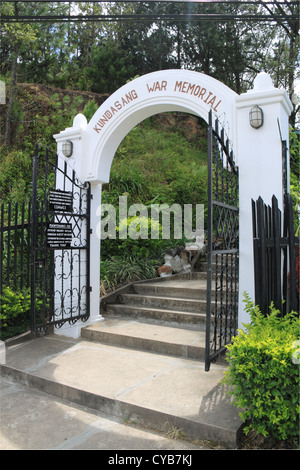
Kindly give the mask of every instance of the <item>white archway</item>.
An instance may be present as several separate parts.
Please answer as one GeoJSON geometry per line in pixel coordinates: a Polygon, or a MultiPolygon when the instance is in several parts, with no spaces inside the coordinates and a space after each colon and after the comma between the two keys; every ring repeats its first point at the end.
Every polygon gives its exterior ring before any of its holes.
{"type": "Polygon", "coordinates": [[[88,162],[84,162],[81,171],[83,178],[89,181],[108,182],[111,164],[116,150],[123,139],[130,130],[141,121],[155,114],[167,111],[180,111],[200,116],[207,122],[209,110],[215,113],[233,135],[234,131],[234,111],[237,94],[220,82],[208,76],[191,71],[181,70],[168,70],[153,73],[140,77],[126,84],[109,97],[97,111],[87,126],[83,143],[91,157],[88,162]]]}
{"type": "MultiPolygon", "coordinates": [[[[274,193],[280,204],[283,198],[282,159],[281,139],[288,141],[289,128],[288,121],[292,106],[286,92],[275,88],[269,76],[262,72],[255,80],[253,89],[242,95],[238,95],[218,80],[200,73],[184,70],[166,70],[148,74],[133,80],[122,87],[113,94],[102,104],[88,124],[83,115],[77,115],[71,127],[54,136],[57,142],[58,155],[63,159],[62,144],[65,140],[72,140],[74,151],[69,163],[76,171],[81,180],[91,182],[93,198],[91,208],[91,225],[92,229],[91,242],[91,322],[101,319],[99,308],[100,288],[100,245],[96,227],[100,223],[101,185],[108,182],[113,158],[119,145],[128,132],[141,121],[155,114],[168,111],[181,111],[199,116],[207,121],[210,109],[217,116],[234,148],[235,160],[239,168],[239,199],[240,217],[239,221],[240,259],[239,282],[239,327],[249,319],[243,308],[243,292],[247,291],[250,297],[254,298],[253,242],[252,237],[251,198],[256,199],[260,196],[269,204],[274,193]],[[258,129],[253,129],[249,123],[249,112],[253,105],[259,105],[264,111],[264,125],[258,129]]],[[[62,335],[80,336],[80,325],[68,326],[59,330],[62,335]]]]}

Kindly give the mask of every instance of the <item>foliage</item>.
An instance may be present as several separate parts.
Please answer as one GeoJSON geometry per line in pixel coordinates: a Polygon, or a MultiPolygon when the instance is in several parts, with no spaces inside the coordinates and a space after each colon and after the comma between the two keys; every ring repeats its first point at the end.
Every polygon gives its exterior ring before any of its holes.
{"type": "Polygon", "coordinates": [[[87,120],[87,121],[91,121],[90,120],[98,109],[98,107],[96,103],[92,100],[86,104],[84,108],[83,113],[87,120]]]}
{"type": "MultiPolygon", "coordinates": [[[[30,328],[31,310],[31,293],[29,288],[25,288],[21,290],[14,290],[9,287],[5,287],[0,295],[0,339],[4,340],[28,330],[30,328]]],[[[44,294],[37,292],[35,304],[36,312],[38,313],[42,311],[44,307],[48,308],[48,300],[45,305],[44,294]]]]}
{"type": "Polygon", "coordinates": [[[115,255],[101,261],[101,277],[103,281],[104,289],[113,288],[119,285],[126,284],[135,281],[157,277],[156,269],[160,264],[160,260],[148,259],[126,252],[122,253],[124,254],[115,255]]]}
{"type": "Polygon", "coordinates": [[[3,289],[3,293],[0,296],[0,338],[3,340],[16,334],[26,331],[30,323],[30,318],[31,298],[30,291],[26,290],[17,292],[8,287],[3,289]]]}
{"type": "Polygon", "coordinates": [[[116,204],[117,200],[105,200],[106,197],[117,189],[119,195],[127,191],[132,198],[128,200],[128,204],[139,202],[146,203],[156,198],[156,203],[177,204],[194,204],[206,202],[206,182],[207,178],[206,155],[206,150],[202,147],[206,145],[206,135],[201,133],[201,124],[197,124],[192,117],[187,117],[185,122],[181,122],[179,117],[175,112],[164,115],[164,120],[158,116],[149,119],[134,128],[125,138],[120,145],[115,155],[111,171],[110,184],[104,186],[104,201],[116,204]],[[190,141],[192,130],[195,135],[194,140],[190,141]]]}
{"type": "Polygon", "coordinates": [[[149,213],[148,217],[135,215],[121,220],[116,227],[114,237],[103,239],[101,242],[101,256],[103,260],[113,255],[119,256],[122,253],[129,253],[136,257],[147,260],[150,259],[159,260],[160,265],[163,262],[165,250],[184,244],[184,239],[175,239],[172,227],[170,233],[170,238],[167,239],[163,238],[162,227],[161,223],[152,220],[149,213]]]}
{"type": "MultiPolygon", "coordinates": [[[[163,116],[150,118],[134,128],[125,138],[117,150],[112,166],[109,184],[104,185],[102,193],[102,203],[112,205],[115,209],[115,238],[102,239],[101,246],[101,257],[104,259],[127,252],[145,259],[158,259],[163,262],[163,256],[166,249],[185,244],[184,236],[180,239],[175,239],[172,224],[169,239],[162,238],[161,225],[158,239],[151,239],[151,215],[153,207],[167,204],[170,208],[174,204],[178,204],[183,210],[184,204],[190,204],[194,207],[198,204],[205,204],[207,188],[206,181],[207,177],[206,156],[203,146],[206,142],[206,137],[202,137],[202,127],[193,117],[188,116],[180,123],[181,116],[174,113],[170,113],[163,116]],[[128,210],[134,204],[142,204],[147,210],[148,218],[144,220],[144,228],[148,228],[147,236],[141,237],[130,237],[125,240],[119,238],[120,229],[124,223],[133,229],[134,235],[138,230],[135,224],[142,221],[145,214],[140,214],[137,221],[138,212],[129,214],[126,221],[119,220],[119,196],[126,196],[128,210]],[[190,129],[194,128],[194,139],[190,142],[191,134],[190,129]],[[188,130],[184,131],[186,125],[188,130]]],[[[107,227],[103,225],[103,230],[107,232],[108,222],[107,227]]]]}
{"type": "Polygon", "coordinates": [[[244,325],[245,330],[239,330],[239,335],[233,338],[233,342],[229,345],[227,354],[229,363],[229,367],[225,373],[224,383],[230,386],[230,393],[234,398],[234,404],[242,410],[241,415],[242,421],[251,423],[244,428],[246,435],[252,428],[258,434],[281,440],[297,438],[299,430],[299,361],[295,359],[295,348],[299,338],[299,316],[294,312],[281,317],[279,312],[271,305],[269,315],[265,316],[260,312],[258,307],[253,304],[247,294],[245,294],[245,310],[249,313],[251,320],[250,324],[244,325]]]}
{"type": "Polygon", "coordinates": [[[290,128],[289,137],[290,159],[290,166],[291,170],[295,175],[299,180],[300,174],[300,142],[299,137],[293,128],[290,128]]]}
{"type": "Polygon", "coordinates": [[[295,233],[296,237],[300,235],[300,187],[299,183],[300,171],[300,144],[299,137],[294,130],[290,128],[289,136],[290,158],[290,193],[292,197],[293,202],[295,233]]]}
{"type": "Polygon", "coordinates": [[[295,232],[295,236],[299,236],[300,234],[300,194],[299,179],[297,179],[296,175],[292,173],[290,175],[290,192],[293,202],[294,222],[295,232]]]}
{"type": "Polygon", "coordinates": [[[24,178],[25,174],[31,175],[32,171],[32,160],[29,154],[20,150],[14,151],[10,150],[6,152],[3,152],[0,161],[0,201],[13,202],[22,202],[30,197],[30,192],[31,188],[29,179],[24,178]]]}
{"type": "Polygon", "coordinates": [[[90,84],[92,91],[100,93],[104,90],[107,92],[112,93],[126,83],[126,81],[135,75],[135,68],[132,64],[132,57],[130,48],[125,55],[124,52],[118,44],[110,40],[93,47],[91,52],[93,59],[91,64],[85,68],[85,74],[90,84]],[[106,67],[102,67],[104,63],[106,67]]]}
{"type": "Polygon", "coordinates": [[[239,93],[248,89],[257,73],[262,70],[271,74],[276,86],[284,86],[292,94],[293,81],[297,78],[299,35],[297,21],[290,18],[290,14],[299,15],[299,5],[295,2],[257,2],[251,5],[245,3],[219,2],[181,4],[153,2],[109,2],[105,5],[100,2],[16,2],[13,8],[10,2],[2,2],[0,13],[35,16],[82,15],[82,21],[68,22],[36,22],[29,24],[3,21],[0,27],[2,35],[2,58],[0,70],[4,77],[10,77],[13,57],[17,68],[17,74],[22,82],[50,84],[56,86],[84,90],[97,90],[101,93],[113,91],[133,76],[171,68],[196,70],[219,79],[239,93]],[[84,21],[85,14],[95,15],[134,14],[149,15],[141,21],[84,21]],[[229,21],[189,21],[189,14],[227,15],[229,21]],[[173,18],[156,20],[159,15],[185,14],[187,20],[183,22],[173,18]],[[254,21],[256,14],[273,17],[273,22],[254,21]],[[18,44],[18,61],[13,51],[16,40],[18,44]],[[240,21],[230,20],[232,14],[240,16],[240,21]],[[287,16],[285,21],[278,14],[287,16]]]}

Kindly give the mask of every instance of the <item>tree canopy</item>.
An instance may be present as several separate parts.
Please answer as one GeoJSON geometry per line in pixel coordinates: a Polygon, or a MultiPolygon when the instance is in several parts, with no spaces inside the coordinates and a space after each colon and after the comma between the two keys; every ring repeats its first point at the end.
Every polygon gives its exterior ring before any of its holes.
{"type": "MultiPolygon", "coordinates": [[[[111,93],[135,76],[162,69],[183,68],[199,71],[215,77],[239,93],[246,91],[259,71],[265,71],[270,74],[276,87],[285,87],[293,99],[295,79],[299,79],[299,2],[284,0],[257,0],[253,1],[168,1],[62,2],[33,2],[29,1],[1,2],[1,15],[2,57],[0,69],[1,79],[11,83],[12,89],[15,82],[41,83],[66,88],[103,93],[111,93]]],[[[295,126],[297,103],[290,122],[295,126]]]]}

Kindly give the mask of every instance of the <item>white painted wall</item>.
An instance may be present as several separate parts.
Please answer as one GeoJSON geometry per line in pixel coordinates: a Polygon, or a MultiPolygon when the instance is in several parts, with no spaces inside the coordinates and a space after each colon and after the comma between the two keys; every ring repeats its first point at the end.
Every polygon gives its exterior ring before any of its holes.
{"type": "Polygon", "coordinates": [[[253,90],[239,96],[236,100],[237,126],[236,130],[237,136],[236,150],[238,154],[239,168],[239,230],[240,252],[239,287],[239,327],[249,321],[248,314],[244,311],[243,294],[245,290],[255,301],[254,290],[253,241],[252,232],[252,216],[251,199],[257,200],[260,195],[266,204],[270,204],[273,193],[278,198],[279,208],[282,208],[283,198],[282,163],[282,151],[279,127],[280,126],[282,138],[288,142],[288,117],[292,109],[291,104],[285,91],[274,88],[270,78],[266,73],[261,73],[256,77],[253,90]],[[254,104],[260,106],[264,114],[264,123],[262,127],[254,130],[249,123],[249,111],[254,104]]]}

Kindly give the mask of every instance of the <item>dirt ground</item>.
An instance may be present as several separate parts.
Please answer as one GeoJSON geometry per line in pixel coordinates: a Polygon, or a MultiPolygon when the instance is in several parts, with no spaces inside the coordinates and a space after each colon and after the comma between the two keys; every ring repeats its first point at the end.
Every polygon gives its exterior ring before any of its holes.
{"type": "Polygon", "coordinates": [[[292,439],[284,441],[280,441],[273,439],[269,437],[265,437],[261,435],[257,435],[254,431],[250,431],[247,436],[243,435],[240,441],[239,445],[239,449],[248,450],[299,450],[300,446],[300,441],[296,442],[297,441],[292,439]]]}

